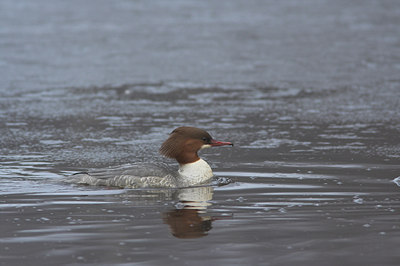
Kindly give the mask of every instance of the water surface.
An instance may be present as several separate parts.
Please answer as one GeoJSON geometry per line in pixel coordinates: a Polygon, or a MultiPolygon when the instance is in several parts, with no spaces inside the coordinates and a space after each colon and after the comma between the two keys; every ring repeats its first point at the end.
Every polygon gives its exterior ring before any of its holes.
{"type": "Polygon", "coordinates": [[[34,4],[29,1],[1,1],[0,10],[0,162],[0,265],[36,264],[63,265],[283,265],[397,265],[400,260],[400,185],[392,180],[400,176],[400,59],[399,4],[395,1],[285,1],[173,2],[109,1],[66,2],[41,0],[34,4]],[[184,189],[120,189],[104,187],[75,186],[61,182],[62,178],[78,171],[147,161],[177,164],[157,154],[160,144],[174,128],[184,125],[204,128],[217,139],[234,142],[235,146],[204,150],[200,153],[220,178],[230,178],[233,182],[223,186],[213,185],[184,189]]]}

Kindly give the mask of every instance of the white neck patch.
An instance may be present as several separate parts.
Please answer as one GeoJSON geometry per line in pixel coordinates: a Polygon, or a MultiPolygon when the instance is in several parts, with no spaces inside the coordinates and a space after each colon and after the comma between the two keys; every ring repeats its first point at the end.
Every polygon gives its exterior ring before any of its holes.
{"type": "Polygon", "coordinates": [[[185,183],[188,183],[188,185],[195,185],[203,183],[207,181],[213,177],[213,173],[211,168],[208,164],[208,163],[201,159],[198,160],[198,161],[191,163],[181,165],[178,172],[183,178],[185,183]]]}

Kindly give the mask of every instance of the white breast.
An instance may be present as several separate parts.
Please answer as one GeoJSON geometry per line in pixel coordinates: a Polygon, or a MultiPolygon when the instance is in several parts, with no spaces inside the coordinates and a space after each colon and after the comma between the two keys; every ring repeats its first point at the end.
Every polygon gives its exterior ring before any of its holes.
{"type": "Polygon", "coordinates": [[[187,184],[188,186],[201,184],[207,181],[213,177],[213,173],[211,168],[208,164],[208,163],[201,159],[197,161],[192,163],[185,164],[180,166],[179,171],[178,171],[183,180],[181,180],[187,184]]]}

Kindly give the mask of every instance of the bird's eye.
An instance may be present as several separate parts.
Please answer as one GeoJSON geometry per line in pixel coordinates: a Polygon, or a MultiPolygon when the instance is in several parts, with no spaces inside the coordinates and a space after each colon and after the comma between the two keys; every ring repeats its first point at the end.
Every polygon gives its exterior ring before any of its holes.
{"type": "Polygon", "coordinates": [[[201,139],[205,142],[208,142],[208,139],[205,137],[204,137],[201,139]]]}

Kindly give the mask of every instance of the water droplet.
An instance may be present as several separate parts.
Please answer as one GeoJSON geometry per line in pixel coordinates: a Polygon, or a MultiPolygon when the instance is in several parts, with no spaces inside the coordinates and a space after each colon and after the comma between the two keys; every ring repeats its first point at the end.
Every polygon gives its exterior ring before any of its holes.
{"type": "Polygon", "coordinates": [[[363,199],[358,197],[359,196],[355,196],[353,199],[353,202],[357,204],[363,204],[364,202],[364,200],[363,199]]]}
{"type": "Polygon", "coordinates": [[[175,208],[178,209],[183,209],[185,206],[183,203],[179,202],[175,204],[175,208]]]}
{"type": "Polygon", "coordinates": [[[240,202],[242,202],[246,200],[242,197],[238,197],[236,200],[240,202]]]}
{"type": "Polygon", "coordinates": [[[400,176],[396,178],[392,181],[396,184],[396,185],[400,187],[400,176]]]}

